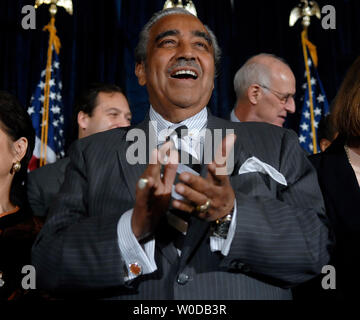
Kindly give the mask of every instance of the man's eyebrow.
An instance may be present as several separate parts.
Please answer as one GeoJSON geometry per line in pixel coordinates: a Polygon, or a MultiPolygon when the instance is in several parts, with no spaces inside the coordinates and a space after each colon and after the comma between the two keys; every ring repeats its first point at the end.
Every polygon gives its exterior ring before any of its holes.
{"type": "Polygon", "coordinates": [[[108,107],[110,108],[106,108],[105,111],[106,112],[115,112],[113,111],[117,112],[121,111],[121,110],[115,107],[108,107]]]}
{"type": "Polygon", "coordinates": [[[179,34],[179,31],[174,29],[175,30],[168,30],[163,32],[156,36],[155,41],[156,42],[157,42],[161,39],[165,37],[179,34]]]}
{"type": "Polygon", "coordinates": [[[205,32],[196,30],[191,33],[195,36],[204,38],[208,43],[211,47],[212,45],[212,41],[208,34],[205,32]]]}

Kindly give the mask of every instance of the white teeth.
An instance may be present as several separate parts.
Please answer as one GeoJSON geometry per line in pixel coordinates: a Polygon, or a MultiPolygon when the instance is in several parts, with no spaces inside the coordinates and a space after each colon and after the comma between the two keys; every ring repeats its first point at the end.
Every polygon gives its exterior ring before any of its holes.
{"type": "Polygon", "coordinates": [[[194,72],[190,70],[180,70],[176,72],[175,75],[187,74],[193,76],[193,77],[197,77],[197,74],[194,72]]]}

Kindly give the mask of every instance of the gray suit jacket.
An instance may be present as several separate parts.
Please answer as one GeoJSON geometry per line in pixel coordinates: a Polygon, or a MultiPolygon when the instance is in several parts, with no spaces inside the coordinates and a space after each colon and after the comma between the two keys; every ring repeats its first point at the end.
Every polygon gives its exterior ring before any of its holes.
{"type": "MultiPolygon", "coordinates": [[[[298,143],[298,139],[294,132],[263,123],[234,123],[208,115],[208,129],[229,128],[234,129],[237,136],[235,147],[235,169],[231,177],[231,182],[236,194],[237,206],[237,219],[236,232],[228,256],[209,251],[210,223],[192,217],[180,258],[178,258],[166,225],[159,227],[155,235],[156,241],[155,258],[158,269],[154,273],[140,276],[129,283],[124,283],[124,263],[120,254],[117,237],[117,224],[122,213],[134,206],[136,183],[147,164],[128,165],[125,151],[133,142],[126,141],[126,134],[131,127],[111,130],[74,142],[70,152],[71,163],[67,169],[66,178],[48,219],[33,247],[33,262],[37,271],[37,286],[56,289],[80,289],[102,298],[131,299],[292,299],[290,287],[314,277],[328,261],[328,234],[323,202],[314,170],[298,143]],[[238,175],[238,171],[242,163],[251,156],[255,156],[273,167],[284,175],[288,184],[285,188],[267,175],[257,172],[238,175]]],[[[148,121],[144,122],[135,127],[148,132],[148,121]]],[[[205,164],[201,174],[207,173],[205,164]]]]}
{"type": "Polygon", "coordinates": [[[48,164],[33,171],[28,174],[27,187],[27,194],[30,206],[35,216],[45,217],[48,213],[50,207],[60,189],[65,177],[66,166],[70,163],[70,159],[67,157],[62,159],[58,160],[54,163],[48,164]]]}

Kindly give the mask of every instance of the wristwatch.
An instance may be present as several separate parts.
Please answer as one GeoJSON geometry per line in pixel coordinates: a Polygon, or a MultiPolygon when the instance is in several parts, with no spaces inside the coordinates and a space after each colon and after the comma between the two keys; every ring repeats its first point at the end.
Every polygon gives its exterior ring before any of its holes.
{"type": "Polygon", "coordinates": [[[226,239],[228,234],[228,233],[232,218],[232,213],[231,213],[220,219],[215,220],[214,224],[213,235],[214,236],[219,238],[226,239]]]}

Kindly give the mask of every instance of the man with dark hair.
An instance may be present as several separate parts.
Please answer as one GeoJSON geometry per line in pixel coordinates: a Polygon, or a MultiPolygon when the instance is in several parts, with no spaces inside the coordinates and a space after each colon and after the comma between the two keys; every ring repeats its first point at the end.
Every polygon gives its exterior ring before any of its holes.
{"type": "MultiPolygon", "coordinates": [[[[130,125],[131,119],[131,112],[126,98],[121,88],[113,84],[101,83],[95,83],[90,85],[88,89],[81,94],[75,104],[74,111],[74,127],[77,128],[77,134],[78,140],[96,133],[119,127],[125,127],[130,125]]],[[[67,157],[28,173],[28,185],[27,190],[29,202],[34,215],[44,217],[46,216],[50,207],[64,180],[65,171],[70,159],[67,157]]]]}
{"type": "Polygon", "coordinates": [[[131,121],[131,112],[126,98],[121,88],[112,84],[94,83],[80,97],[76,103],[74,112],[77,118],[78,130],[78,138],[86,137],[92,134],[119,127],[125,127],[130,125],[131,121]]]}
{"type": "Polygon", "coordinates": [[[296,133],[263,123],[235,123],[212,116],[206,107],[214,88],[215,62],[218,55],[216,39],[197,17],[180,8],[157,12],[142,31],[136,57],[135,71],[140,85],[146,85],[151,106],[145,121],[133,127],[116,129],[74,142],[70,152],[71,162],[60,194],[33,248],[33,263],[37,271],[37,286],[92,295],[103,298],[125,299],[292,299],[290,287],[309,279],[321,271],[321,267],[328,261],[328,233],[322,199],[315,172],[298,143],[296,133]],[[182,159],[186,153],[199,161],[194,167],[182,159]],[[180,154],[182,163],[176,162],[180,154]],[[212,160],[206,161],[210,152],[212,160]]]}

